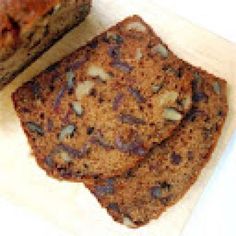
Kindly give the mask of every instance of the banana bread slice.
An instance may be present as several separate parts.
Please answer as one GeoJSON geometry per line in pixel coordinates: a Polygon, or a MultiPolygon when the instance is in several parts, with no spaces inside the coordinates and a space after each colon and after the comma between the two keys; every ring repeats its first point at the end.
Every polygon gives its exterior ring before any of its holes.
{"type": "Polygon", "coordinates": [[[28,65],[57,40],[61,37],[70,29],[77,24],[83,21],[89,12],[90,8],[91,0],[44,0],[40,1],[36,0],[0,0],[0,89],[11,80],[28,65]]]}
{"type": "Polygon", "coordinates": [[[192,79],[184,63],[173,54],[160,39],[153,33],[152,29],[137,16],[132,16],[115,26],[96,38],[85,46],[66,58],[21,87],[13,95],[13,99],[18,115],[38,163],[50,175],[60,178],[77,181],[84,177],[105,178],[120,175],[134,166],[145,157],[149,150],[154,145],[169,137],[191,107],[192,99],[192,89],[191,85],[192,79]]]}
{"type": "Polygon", "coordinates": [[[210,158],[219,137],[228,111],[227,102],[226,82],[198,69],[191,68],[194,77],[193,86],[193,106],[177,130],[173,135],[154,149],[150,157],[145,160],[137,167],[122,177],[113,178],[101,181],[101,180],[87,182],[87,185],[97,198],[103,207],[107,208],[108,213],[117,221],[129,227],[138,227],[144,225],[153,219],[157,219],[166,208],[176,203],[186,192],[196,180],[202,169],[206,164],[210,158]]]}

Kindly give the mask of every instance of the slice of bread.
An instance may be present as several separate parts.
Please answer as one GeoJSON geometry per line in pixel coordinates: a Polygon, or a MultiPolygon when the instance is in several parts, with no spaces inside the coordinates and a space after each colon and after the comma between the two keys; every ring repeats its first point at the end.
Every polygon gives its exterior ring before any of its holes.
{"type": "Polygon", "coordinates": [[[194,78],[193,83],[193,106],[175,133],[165,141],[156,147],[152,152],[151,156],[144,161],[137,167],[125,175],[121,177],[105,180],[98,180],[94,182],[87,182],[87,186],[96,197],[103,207],[107,208],[108,213],[117,221],[131,227],[138,227],[147,223],[151,220],[157,218],[170,206],[176,203],[186,192],[196,180],[202,169],[206,164],[210,158],[219,137],[228,111],[227,100],[226,82],[199,69],[192,67],[191,69],[194,78]]]}
{"type": "Polygon", "coordinates": [[[192,101],[192,77],[185,63],[174,55],[145,22],[137,16],[133,16],[126,19],[55,65],[49,68],[31,81],[25,84],[12,95],[15,107],[34,154],[39,165],[50,175],[56,178],[79,181],[83,178],[105,178],[120,175],[132,168],[145,157],[151,148],[171,135],[178,126],[185,115],[190,109],[192,101]]]}

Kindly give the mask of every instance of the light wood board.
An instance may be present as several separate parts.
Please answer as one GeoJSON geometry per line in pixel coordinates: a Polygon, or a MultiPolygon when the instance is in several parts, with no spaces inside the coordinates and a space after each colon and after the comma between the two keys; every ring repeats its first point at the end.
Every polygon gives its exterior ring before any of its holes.
{"type": "Polygon", "coordinates": [[[178,236],[191,213],[207,183],[233,132],[236,128],[236,46],[232,43],[190,23],[160,7],[154,1],[132,0],[95,0],[92,12],[85,22],[67,35],[30,67],[25,71],[12,83],[0,92],[0,194],[6,197],[15,203],[24,206],[32,212],[40,215],[48,221],[72,235],[88,236],[92,235],[127,236],[178,236]],[[195,65],[201,67],[218,76],[225,78],[228,82],[228,95],[230,110],[221,138],[210,162],[204,170],[197,182],[179,203],[172,207],[158,219],[139,229],[133,230],[115,223],[101,207],[96,200],[82,184],[59,182],[50,178],[38,167],[30,154],[30,150],[11,102],[11,94],[16,88],[46,67],[74,50],[96,35],[125,17],[133,14],[139,14],[146,20],[178,56],[195,65]]]}

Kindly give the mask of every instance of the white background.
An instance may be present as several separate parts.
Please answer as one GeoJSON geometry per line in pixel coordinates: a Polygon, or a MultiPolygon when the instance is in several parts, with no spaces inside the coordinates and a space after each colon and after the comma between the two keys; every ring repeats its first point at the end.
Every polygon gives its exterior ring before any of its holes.
{"type": "MultiPolygon", "coordinates": [[[[236,130],[234,135],[218,166],[198,204],[194,210],[193,214],[183,231],[183,236],[236,236],[235,218],[236,206],[236,130]]],[[[202,26],[215,33],[233,42],[236,42],[236,3],[232,0],[157,0],[158,3],[168,8],[198,25],[202,26]]],[[[67,236],[39,217],[30,213],[18,206],[13,205],[5,199],[0,196],[0,227],[1,235],[8,236],[22,235],[27,236],[31,235],[38,236],[67,236]]]]}

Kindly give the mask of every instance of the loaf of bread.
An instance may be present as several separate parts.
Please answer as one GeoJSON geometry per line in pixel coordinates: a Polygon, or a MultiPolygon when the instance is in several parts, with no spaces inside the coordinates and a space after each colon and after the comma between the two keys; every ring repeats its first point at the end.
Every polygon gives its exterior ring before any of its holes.
{"type": "Polygon", "coordinates": [[[161,142],[172,134],[190,108],[192,101],[192,78],[181,60],[176,57],[154,33],[151,28],[138,17],[134,16],[126,19],[96,38],[85,46],[52,67],[18,89],[13,96],[15,107],[38,163],[51,176],[75,181],[79,181],[83,178],[105,178],[120,175],[132,168],[143,159],[154,145],[161,142]]]}
{"type": "Polygon", "coordinates": [[[89,13],[91,0],[13,0],[0,0],[0,89],[11,80],[45,50],[74,26],[84,20],[87,14],[89,13]]]}
{"type": "Polygon", "coordinates": [[[199,69],[190,66],[190,70],[194,78],[193,85],[193,106],[175,133],[170,137],[154,149],[150,157],[146,159],[131,171],[127,172],[125,176],[104,180],[98,180],[94,182],[87,182],[87,186],[94,194],[103,207],[105,207],[111,216],[117,221],[129,227],[138,227],[147,223],[153,219],[157,219],[166,208],[176,203],[186,192],[196,180],[202,169],[206,164],[210,158],[219,137],[228,111],[227,100],[226,82],[218,78],[199,69]]]}

